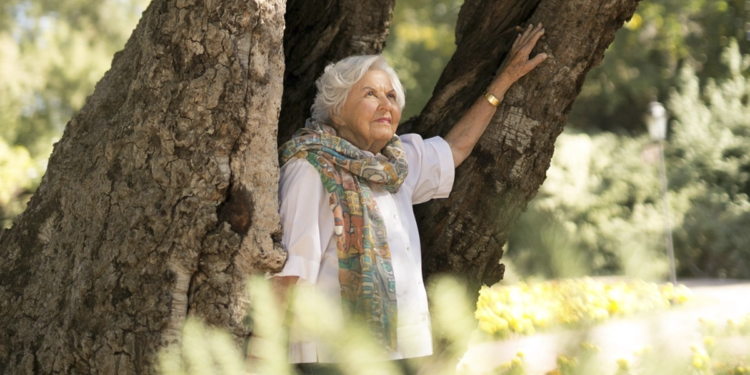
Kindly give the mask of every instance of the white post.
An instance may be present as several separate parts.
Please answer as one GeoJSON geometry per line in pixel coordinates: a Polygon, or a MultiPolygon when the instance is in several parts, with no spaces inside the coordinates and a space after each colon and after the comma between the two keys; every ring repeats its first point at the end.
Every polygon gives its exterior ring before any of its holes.
{"type": "Polygon", "coordinates": [[[676,286],[676,276],[672,232],[671,227],[666,174],[663,146],[666,138],[666,132],[668,116],[666,110],[660,102],[652,101],[649,105],[649,111],[646,116],[646,120],[650,136],[653,141],[657,142],[659,151],[659,171],[661,182],[661,187],[665,225],[665,240],[670,269],[670,282],[676,286]]]}

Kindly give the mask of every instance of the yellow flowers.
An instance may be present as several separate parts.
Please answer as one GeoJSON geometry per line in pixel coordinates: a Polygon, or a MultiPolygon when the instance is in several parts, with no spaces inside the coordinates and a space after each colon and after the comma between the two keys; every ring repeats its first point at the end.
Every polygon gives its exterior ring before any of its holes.
{"type": "Polygon", "coordinates": [[[703,375],[733,375],[750,374],[750,366],[746,366],[750,357],[740,358],[729,356],[722,352],[727,348],[727,340],[736,340],[744,338],[746,344],[750,343],[747,339],[750,334],[750,313],[735,319],[727,319],[725,327],[722,326],[713,320],[703,318],[699,319],[701,332],[703,336],[703,348],[696,346],[691,346],[691,365],[696,374],[703,375]],[[722,348],[721,342],[724,343],[722,348]]]}
{"type": "MultiPolygon", "coordinates": [[[[737,319],[727,319],[727,323],[726,325],[724,334],[729,335],[741,335],[746,336],[750,335],[750,314],[747,314],[737,319]]],[[[704,334],[708,334],[719,333],[716,329],[715,325],[712,321],[708,320],[701,319],[701,329],[704,334]]]]}
{"type": "Polygon", "coordinates": [[[600,347],[588,341],[585,341],[580,343],[580,347],[585,351],[593,352],[597,353],[601,351],[600,347]]]}
{"type": "MultiPolygon", "coordinates": [[[[742,347],[742,343],[736,339],[750,338],[750,334],[737,335],[738,326],[750,322],[750,313],[741,319],[731,319],[727,321],[727,331],[722,331],[712,320],[700,319],[700,323],[704,328],[709,327],[716,333],[716,337],[703,334],[702,342],[698,342],[690,347],[690,355],[686,357],[671,357],[670,351],[654,350],[649,344],[633,352],[634,356],[616,359],[614,371],[607,369],[602,371],[601,348],[591,341],[581,341],[578,346],[568,345],[564,353],[557,356],[555,368],[546,372],[545,375],[662,375],[666,374],[705,375],[750,375],[750,356],[743,355],[738,352],[727,351],[727,338],[736,351],[738,343],[742,347]]],[[[526,367],[523,362],[526,356],[520,351],[514,359],[495,369],[494,375],[532,375],[524,371],[526,367]]],[[[478,375],[471,373],[461,373],[461,375],[478,375]]],[[[608,353],[604,353],[604,357],[610,357],[608,353]]],[[[750,344],[749,340],[744,344],[750,344]]]]}
{"type": "Polygon", "coordinates": [[[518,352],[515,358],[510,361],[504,363],[497,369],[499,374],[504,375],[526,375],[526,370],[525,365],[523,361],[524,353],[522,352],[518,352]]]}
{"type": "Polygon", "coordinates": [[[480,291],[475,317],[479,322],[479,329],[495,337],[503,338],[513,334],[533,334],[537,330],[557,326],[575,327],[588,325],[603,321],[613,316],[622,316],[644,311],[649,311],[688,301],[692,296],[691,291],[682,285],[675,287],[671,284],[660,285],[636,280],[625,282],[607,283],[595,281],[589,278],[543,282],[536,284],[521,283],[514,286],[484,286],[480,291]]]}
{"type": "Polygon", "coordinates": [[[705,337],[704,336],[703,343],[704,341],[704,346],[709,349],[714,347],[716,344],[715,340],[713,337],[709,336],[705,337]]]}
{"type": "Polygon", "coordinates": [[[663,297],[668,301],[670,301],[674,304],[680,304],[684,303],[692,297],[692,293],[684,285],[680,285],[676,287],[670,283],[665,283],[667,284],[660,285],[659,289],[663,297]]]}
{"type": "Polygon", "coordinates": [[[690,349],[692,349],[692,365],[695,369],[700,370],[707,369],[710,365],[710,359],[704,350],[694,347],[690,349]]]}
{"type": "Polygon", "coordinates": [[[627,359],[621,358],[617,360],[618,371],[619,370],[628,370],[630,366],[629,362],[627,359]]]}

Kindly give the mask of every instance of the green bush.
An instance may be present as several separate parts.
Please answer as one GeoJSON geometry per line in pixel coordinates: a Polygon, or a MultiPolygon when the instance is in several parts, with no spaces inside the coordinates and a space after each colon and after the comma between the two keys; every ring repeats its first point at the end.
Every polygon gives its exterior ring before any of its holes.
{"type": "MultiPolygon", "coordinates": [[[[555,154],[545,182],[510,236],[506,261],[521,277],[536,276],[555,278],[588,275],[622,274],[648,279],[662,278],[666,273],[667,265],[664,238],[664,221],[656,165],[646,160],[654,159],[649,140],[644,136],[632,138],[606,133],[588,134],[567,130],[558,138],[555,154]]],[[[680,78],[667,103],[672,117],[670,140],[665,144],[672,229],[675,237],[675,251],[681,275],[708,277],[750,277],[750,233],[747,229],[750,218],[750,138],[750,78],[745,77],[750,70],[750,56],[741,56],[736,43],[731,41],[722,58],[729,72],[727,78],[709,80],[702,91],[694,70],[688,66],[681,70],[680,78]]]]}
{"type": "Polygon", "coordinates": [[[522,277],[558,278],[597,275],[621,274],[650,280],[661,278],[667,270],[663,238],[664,223],[656,165],[643,162],[641,154],[649,142],[645,137],[634,138],[620,137],[610,133],[602,133],[591,135],[566,131],[558,139],[554,156],[546,179],[535,199],[529,203],[527,212],[522,215],[508,241],[508,250],[504,259],[511,271],[522,277]]]}
{"type": "Polygon", "coordinates": [[[742,56],[734,42],[724,51],[723,59],[730,73],[727,78],[708,81],[702,92],[694,72],[689,66],[682,70],[679,84],[672,94],[668,106],[674,117],[673,125],[674,133],[668,149],[670,183],[672,191],[681,199],[690,203],[682,219],[682,225],[675,228],[675,246],[684,273],[699,276],[712,276],[742,278],[750,278],[750,233],[747,229],[750,222],[750,144],[750,79],[743,76],[750,72],[750,55],[742,56]]]}

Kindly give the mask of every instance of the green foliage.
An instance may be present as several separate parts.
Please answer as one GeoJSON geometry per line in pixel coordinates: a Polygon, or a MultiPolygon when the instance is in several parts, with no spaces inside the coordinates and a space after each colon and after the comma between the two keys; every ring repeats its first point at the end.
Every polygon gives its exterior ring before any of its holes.
{"type": "Polygon", "coordinates": [[[53,142],[59,139],[66,123],[83,104],[97,82],[109,67],[113,54],[123,46],[149,0],[108,0],[96,2],[85,0],[9,0],[0,5],[0,118],[0,142],[18,152],[29,156],[33,162],[31,167],[25,158],[13,158],[4,163],[0,162],[0,176],[6,176],[16,170],[25,171],[2,181],[0,195],[11,195],[10,202],[0,199],[0,228],[9,226],[10,220],[22,210],[28,195],[18,193],[34,190],[39,179],[26,177],[28,168],[34,168],[30,175],[40,175],[44,173],[53,142]]]}
{"type": "Polygon", "coordinates": [[[606,52],[603,63],[589,73],[569,119],[572,125],[580,129],[599,129],[638,134],[646,131],[641,114],[645,112],[647,103],[654,98],[665,99],[679,78],[677,73],[680,67],[686,64],[694,66],[702,80],[711,77],[725,77],[728,73],[720,58],[721,52],[732,38],[739,40],[739,48],[744,53],[750,53],[750,40],[746,40],[745,23],[750,21],[750,7],[745,0],[655,0],[641,2],[631,21],[618,31],[614,41],[606,52]]]}
{"type": "Polygon", "coordinates": [[[396,3],[393,15],[392,26],[383,54],[398,73],[407,94],[407,103],[403,113],[403,119],[418,115],[431,96],[432,90],[444,68],[455,50],[455,40],[454,29],[462,0],[442,0],[438,1],[418,0],[401,0],[396,3]]]}
{"type": "Polygon", "coordinates": [[[730,73],[728,77],[709,81],[701,92],[698,79],[690,66],[682,69],[678,86],[671,96],[668,106],[676,118],[673,123],[674,133],[669,150],[669,160],[670,182],[675,195],[690,203],[681,225],[675,229],[675,245],[684,268],[699,276],[750,277],[750,234],[747,230],[750,217],[750,156],[747,152],[750,148],[750,77],[750,55],[741,56],[736,43],[732,42],[722,56],[730,73]]]}
{"type": "Polygon", "coordinates": [[[667,266],[663,248],[663,220],[656,167],[643,162],[640,154],[649,141],[643,137],[636,138],[618,137],[610,133],[590,135],[573,133],[566,131],[558,138],[555,154],[545,182],[534,200],[529,203],[528,211],[522,215],[508,241],[508,250],[503,262],[511,262],[514,270],[521,276],[549,277],[554,278],[625,273],[630,276],[648,279],[658,278],[666,272],[667,266]]]}
{"type": "Polygon", "coordinates": [[[15,0],[5,3],[0,10],[0,19],[10,20],[0,27],[0,64],[4,78],[0,84],[2,96],[3,116],[2,136],[8,143],[27,147],[34,157],[48,152],[50,141],[60,136],[65,124],[76,110],[80,108],[98,80],[108,68],[114,52],[121,49],[147,3],[147,0],[112,0],[93,2],[84,0],[32,1],[15,0]]]}
{"type": "MultiPolygon", "coordinates": [[[[645,162],[651,150],[645,137],[618,137],[611,133],[583,134],[567,131],[558,138],[554,159],[537,198],[529,204],[529,211],[522,216],[509,240],[508,257],[522,276],[568,277],[589,274],[623,274],[651,279],[663,276],[666,270],[663,230],[664,226],[656,167],[645,162]]],[[[746,152],[750,147],[750,79],[746,77],[750,66],[750,56],[740,54],[737,44],[732,41],[722,54],[729,76],[709,80],[702,91],[696,73],[689,65],[682,69],[668,106],[673,116],[673,135],[666,146],[667,170],[670,188],[669,199],[676,254],[682,275],[749,278],[750,274],[750,234],[746,229],[750,219],[750,156],[746,152]]]]}
{"type": "Polygon", "coordinates": [[[26,148],[19,146],[15,146],[11,147],[0,137],[0,228],[2,228],[3,218],[11,218],[17,213],[23,211],[21,204],[23,201],[17,197],[27,197],[38,182],[39,178],[38,168],[34,163],[26,148]]]}

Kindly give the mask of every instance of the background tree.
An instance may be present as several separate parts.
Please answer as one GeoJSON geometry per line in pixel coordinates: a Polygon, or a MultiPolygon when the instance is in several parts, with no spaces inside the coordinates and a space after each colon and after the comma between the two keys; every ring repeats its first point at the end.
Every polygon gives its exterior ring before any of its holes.
{"type": "MultiPolygon", "coordinates": [[[[78,114],[74,116],[54,150],[40,187],[11,229],[0,232],[0,363],[6,373],[92,372],[113,373],[147,372],[158,347],[176,340],[186,316],[193,315],[229,330],[239,341],[250,334],[243,321],[247,307],[243,280],[251,273],[278,269],[283,263],[283,253],[272,240],[278,234],[276,136],[302,123],[295,120],[279,122],[284,72],[282,48],[298,49],[305,58],[286,64],[288,95],[308,91],[316,74],[303,73],[340,54],[378,52],[387,31],[392,3],[385,3],[377,14],[353,1],[322,2],[311,8],[310,2],[154,0],[123,50],[115,55],[111,68],[78,114]],[[310,36],[285,47],[281,43],[293,37],[283,35],[285,7],[289,34],[304,29],[310,36]],[[324,22],[309,26],[303,17],[324,22]],[[311,60],[303,51],[316,52],[311,60]]],[[[553,145],[588,70],[600,61],[615,32],[635,11],[636,0],[611,0],[593,5],[586,1],[543,0],[539,1],[468,1],[462,6],[456,29],[457,48],[425,110],[404,128],[430,135],[443,133],[480,94],[499,67],[520,24],[544,22],[548,33],[537,48],[550,55],[550,60],[512,88],[474,154],[460,170],[452,199],[421,207],[419,214],[425,243],[426,274],[451,270],[466,275],[473,284],[492,283],[501,278],[500,251],[514,221],[540,186],[552,155],[553,145]]],[[[304,118],[292,110],[289,118],[304,118]]]]}

